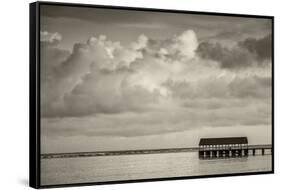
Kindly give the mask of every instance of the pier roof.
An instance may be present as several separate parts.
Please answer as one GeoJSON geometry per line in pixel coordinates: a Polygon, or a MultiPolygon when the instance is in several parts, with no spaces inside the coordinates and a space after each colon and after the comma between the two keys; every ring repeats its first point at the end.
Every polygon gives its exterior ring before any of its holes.
{"type": "Polygon", "coordinates": [[[223,138],[201,138],[199,143],[199,147],[201,145],[214,145],[231,144],[247,144],[248,142],[248,141],[247,137],[225,137],[223,138]]]}

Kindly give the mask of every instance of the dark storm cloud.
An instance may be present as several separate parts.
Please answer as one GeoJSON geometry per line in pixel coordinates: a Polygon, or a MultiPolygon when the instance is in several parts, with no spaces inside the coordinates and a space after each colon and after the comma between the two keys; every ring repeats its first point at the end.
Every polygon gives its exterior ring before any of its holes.
{"type": "Polygon", "coordinates": [[[198,47],[197,52],[200,57],[204,59],[208,59],[219,62],[221,67],[223,68],[227,68],[231,69],[232,68],[236,68],[247,67],[252,64],[253,57],[252,56],[249,52],[237,47],[231,48],[225,47],[219,43],[201,42],[198,47]]]}
{"type": "Polygon", "coordinates": [[[265,38],[258,39],[252,38],[248,38],[245,40],[238,43],[238,45],[246,49],[253,54],[255,54],[258,60],[261,61],[268,59],[271,59],[272,49],[272,36],[271,34],[264,37],[265,38]]]}
{"type": "MultiPolygon", "coordinates": [[[[262,61],[270,60],[271,56],[271,48],[272,44],[271,39],[271,35],[269,35],[259,39],[252,38],[248,38],[244,40],[239,42],[233,47],[228,47],[224,46],[218,42],[214,43],[208,42],[204,42],[200,43],[197,50],[197,54],[204,59],[208,59],[219,62],[222,68],[227,68],[231,69],[247,67],[252,66],[262,65],[266,64],[262,61]]],[[[267,62],[267,65],[269,63],[271,62],[267,62]]]]}

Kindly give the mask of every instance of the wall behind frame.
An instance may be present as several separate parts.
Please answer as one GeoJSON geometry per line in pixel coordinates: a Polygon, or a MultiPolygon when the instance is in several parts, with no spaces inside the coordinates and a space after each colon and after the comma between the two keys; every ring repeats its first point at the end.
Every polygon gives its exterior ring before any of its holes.
{"type": "MultiPolygon", "coordinates": [[[[1,133],[0,144],[1,152],[0,161],[1,165],[0,176],[1,181],[0,188],[9,190],[28,189],[28,133],[29,121],[28,117],[29,95],[29,34],[29,19],[28,3],[33,1],[11,0],[1,2],[0,20],[1,18],[1,54],[0,85],[1,89],[0,98],[0,111],[1,115],[0,119],[1,133]]],[[[66,1],[60,0],[64,2],[97,4],[144,7],[170,9],[180,9],[196,11],[204,11],[234,13],[249,14],[271,15],[275,16],[275,52],[277,52],[281,47],[279,35],[281,32],[281,14],[278,8],[281,4],[277,1],[273,0],[252,1],[238,0],[233,1],[213,0],[208,2],[203,0],[191,0],[187,1],[181,0],[136,0],[132,1],[128,0],[121,0],[117,1],[111,0],[70,0],[66,1]]],[[[272,175],[262,175],[203,179],[142,183],[114,185],[95,186],[71,188],[72,189],[121,190],[132,190],[157,189],[166,190],[177,189],[181,190],[190,189],[243,189],[263,189],[274,187],[281,185],[280,178],[280,166],[278,162],[280,151],[275,149],[275,168],[276,174],[272,175]]],[[[280,84],[281,76],[277,74],[281,71],[279,64],[280,56],[275,53],[275,143],[275,147],[280,147],[281,143],[278,126],[280,122],[281,115],[278,111],[280,103],[278,99],[281,95],[280,84]]]]}

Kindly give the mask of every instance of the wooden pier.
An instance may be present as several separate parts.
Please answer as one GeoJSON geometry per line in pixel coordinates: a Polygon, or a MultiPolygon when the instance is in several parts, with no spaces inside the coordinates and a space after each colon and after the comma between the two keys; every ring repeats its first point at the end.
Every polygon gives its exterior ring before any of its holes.
{"type": "Polygon", "coordinates": [[[270,145],[248,145],[248,141],[247,137],[231,137],[227,138],[205,138],[200,140],[199,145],[198,155],[200,159],[207,159],[224,158],[241,157],[245,157],[259,155],[271,154],[272,152],[272,146],[270,145]]]}
{"type": "Polygon", "coordinates": [[[158,154],[165,153],[163,154],[172,153],[177,153],[192,152],[196,153],[199,152],[199,158],[201,159],[224,158],[237,156],[260,155],[271,154],[271,145],[249,145],[245,144],[247,145],[243,145],[241,149],[235,146],[231,147],[227,146],[218,146],[202,145],[198,147],[180,148],[156,149],[131,150],[109,151],[104,151],[82,152],[56,153],[49,153],[41,154],[41,159],[49,159],[66,158],[85,157],[108,156],[133,155],[142,154],[158,154]]]}

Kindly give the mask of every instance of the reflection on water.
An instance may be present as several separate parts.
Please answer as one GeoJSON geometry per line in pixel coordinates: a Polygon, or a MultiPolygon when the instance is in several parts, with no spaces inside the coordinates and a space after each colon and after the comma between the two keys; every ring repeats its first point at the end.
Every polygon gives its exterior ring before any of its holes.
{"type": "Polygon", "coordinates": [[[215,174],[237,173],[246,172],[271,171],[271,155],[259,156],[251,156],[247,157],[223,159],[205,160],[198,160],[198,152],[186,152],[182,153],[153,154],[135,155],[126,155],[116,156],[94,157],[69,158],[49,159],[41,159],[41,185],[64,184],[94,182],[126,180],[141,179],[160,178],[170,177],[193,176],[215,174]]]}

